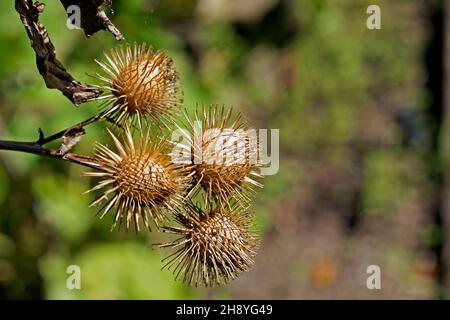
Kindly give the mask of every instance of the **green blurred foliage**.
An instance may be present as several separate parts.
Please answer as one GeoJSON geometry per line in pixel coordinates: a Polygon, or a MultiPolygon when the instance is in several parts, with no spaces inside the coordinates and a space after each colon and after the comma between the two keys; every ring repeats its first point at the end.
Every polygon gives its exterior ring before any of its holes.
{"type": "Polygon", "coordinates": [[[113,243],[99,244],[91,243],[89,247],[83,250],[73,257],[68,257],[63,254],[48,255],[40,261],[39,267],[42,273],[47,289],[47,297],[51,299],[181,299],[193,298],[192,292],[174,282],[169,272],[159,272],[160,257],[150,250],[147,245],[128,241],[122,241],[113,243]],[[66,268],[73,264],[79,266],[81,271],[81,290],[68,290],[66,286],[67,277],[66,268]]]}
{"type": "Polygon", "coordinates": [[[404,152],[386,151],[372,152],[366,159],[365,172],[366,176],[364,188],[365,192],[363,197],[365,212],[368,214],[385,214],[399,208],[406,200],[417,196],[417,186],[420,185],[424,188],[428,183],[425,176],[417,173],[425,171],[420,162],[415,155],[404,152]]]}

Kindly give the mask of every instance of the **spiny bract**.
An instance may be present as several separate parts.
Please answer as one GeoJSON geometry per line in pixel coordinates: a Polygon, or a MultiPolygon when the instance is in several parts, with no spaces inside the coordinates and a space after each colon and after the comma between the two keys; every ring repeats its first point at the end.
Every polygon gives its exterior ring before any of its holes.
{"type": "Polygon", "coordinates": [[[129,229],[132,218],[137,232],[140,230],[140,222],[141,218],[146,227],[150,229],[150,219],[158,226],[164,217],[162,209],[174,210],[174,206],[182,206],[184,191],[189,184],[189,167],[180,167],[173,163],[170,155],[171,145],[167,140],[152,137],[149,129],[147,129],[145,135],[141,129],[139,143],[134,142],[130,127],[125,127],[124,141],[122,143],[111,131],[107,130],[112,137],[117,153],[102,144],[96,144],[96,158],[99,163],[97,172],[88,172],[84,175],[103,178],[96,186],[87,192],[106,188],[102,195],[92,202],[90,206],[94,206],[106,201],[104,207],[100,210],[102,218],[113,209],[116,211],[112,230],[125,219],[125,228],[129,229]]]}
{"type": "Polygon", "coordinates": [[[196,185],[202,187],[208,194],[222,205],[234,200],[244,206],[248,206],[256,187],[262,188],[262,184],[256,180],[261,177],[259,170],[262,165],[259,153],[259,144],[256,131],[247,126],[240,113],[233,115],[233,108],[226,111],[224,106],[212,105],[207,109],[203,105],[200,112],[197,105],[194,121],[187,116],[189,125],[188,140],[191,146],[191,160],[195,170],[196,185]]]}
{"type": "Polygon", "coordinates": [[[139,119],[149,117],[156,123],[165,118],[169,118],[173,115],[174,111],[182,102],[182,92],[179,81],[179,76],[173,65],[173,61],[166,53],[156,51],[150,46],[133,44],[134,46],[121,47],[112,49],[109,54],[105,54],[106,62],[96,61],[106,74],[105,76],[96,73],[96,77],[104,83],[101,88],[110,92],[99,98],[110,100],[114,104],[108,107],[107,116],[118,124],[122,124],[128,120],[134,120],[135,116],[139,119]]]}
{"type": "Polygon", "coordinates": [[[183,282],[192,286],[212,286],[223,285],[236,278],[243,272],[248,270],[254,263],[253,259],[259,246],[260,239],[258,235],[253,229],[254,218],[251,214],[244,212],[240,206],[234,206],[226,209],[218,207],[214,209],[202,208],[196,206],[191,203],[186,208],[186,213],[177,213],[176,218],[182,227],[165,227],[165,231],[181,235],[180,238],[170,243],[158,245],[163,248],[172,248],[176,250],[164,259],[166,263],[164,268],[172,269],[176,280],[181,277],[183,282]]]}

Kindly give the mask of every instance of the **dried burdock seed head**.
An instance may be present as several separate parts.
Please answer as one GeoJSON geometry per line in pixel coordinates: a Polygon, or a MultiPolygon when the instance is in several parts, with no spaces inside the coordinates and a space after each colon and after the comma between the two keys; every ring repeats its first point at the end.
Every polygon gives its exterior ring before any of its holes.
{"type": "Polygon", "coordinates": [[[105,84],[100,87],[109,93],[100,98],[112,101],[113,106],[108,106],[109,110],[107,116],[120,125],[130,119],[150,118],[155,122],[173,115],[174,110],[182,103],[182,91],[180,87],[178,74],[174,68],[172,59],[165,52],[157,52],[150,46],[133,44],[135,46],[127,46],[112,49],[109,54],[105,53],[106,61],[96,61],[107,75],[95,74],[105,84]]]}
{"type": "Polygon", "coordinates": [[[188,140],[191,145],[191,160],[194,165],[196,185],[201,186],[208,194],[222,205],[227,204],[233,199],[242,205],[247,205],[258,187],[262,187],[261,183],[256,180],[262,176],[258,173],[262,164],[260,157],[260,146],[257,131],[247,126],[240,113],[233,114],[232,107],[227,112],[224,106],[213,105],[208,108],[202,107],[200,111],[197,105],[194,121],[188,118],[189,126],[188,140]]]}
{"type": "Polygon", "coordinates": [[[243,272],[248,270],[255,263],[253,259],[259,246],[260,238],[254,230],[254,216],[244,212],[240,206],[235,206],[227,208],[205,209],[196,206],[191,203],[186,208],[186,212],[177,214],[176,218],[182,227],[164,227],[165,231],[181,235],[180,238],[171,243],[158,245],[163,248],[171,248],[176,250],[164,259],[165,264],[163,268],[167,268],[172,271],[175,276],[175,280],[180,279],[185,283],[192,286],[214,286],[223,285],[236,278],[243,272]]]}
{"type": "Polygon", "coordinates": [[[108,130],[116,147],[116,152],[101,144],[96,144],[96,154],[95,159],[102,164],[98,166],[98,172],[88,172],[84,175],[102,178],[96,186],[87,192],[94,191],[100,189],[105,189],[102,195],[92,202],[89,206],[95,206],[101,203],[105,203],[99,212],[102,219],[111,210],[116,211],[112,230],[121,224],[124,219],[126,229],[130,229],[130,223],[133,219],[136,231],[140,231],[140,221],[149,229],[151,220],[159,227],[159,223],[164,219],[164,209],[174,210],[174,207],[181,206],[183,202],[184,190],[188,187],[190,180],[189,174],[191,169],[187,166],[181,168],[172,162],[170,155],[171,145],[166,139],[152,138],[150,128],[145,133],[140,129],[139,134],[139,142],[135,143],[129,126],[125,126],[124,141],[120,141],[115,135],[108,130]]]}

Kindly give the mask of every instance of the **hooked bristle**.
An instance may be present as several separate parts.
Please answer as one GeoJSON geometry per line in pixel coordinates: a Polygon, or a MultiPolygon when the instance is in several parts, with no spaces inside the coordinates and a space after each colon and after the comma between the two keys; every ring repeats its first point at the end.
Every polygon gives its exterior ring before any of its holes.
{"type": "Polygon", "coordinates": [[[167,261],[163,268],[172,270],[176,280],[181,278],[183,282],[191,286],[214,286],[223,285],[236,278],[243,272],[248,271],[254,262],[254,257],[259,246],[260,238],[254,230],[254,216],[242,211],[242,207],[236,207],[224,209],[219,208],[213,209],[203,209],[191,204],[186,209],[186,213],[180,213],[175,217],[182,227],[165,227],[166,231],[180,235],[180,238],[170,243],[159,245],[159,247],[177,249],[162,261],[167,261]]]}
{"type": "Polygon", "coordinates": [[[184,190],[189,186],[189,168],[176,166],[168,154],[170,146],[165,139],[151,139],[149,129],[145,135],[141,130],[139,143],[135,143],[130,128],[125,126],[124,142],[120,141],[113,133],[109,131],[118,152],[113,151],[101,144],[97,144],[96,157],[102,165],[98,166],[99,172],[89,172],[84,175],[104,178],[95,187],[88,191],[94,191],[99,189],[108,188],[104,193],[90,204],[94,206],[106,202],[101,211],[101,218],[113,209],[116,211],[112,230],[125,219],[125,228],[129,230],[131,221],[133,219],[136,231],[140,231],[140,219],[147,228],[151,230],[150,220],[158,227],[160,222],[164,220],[163,208],[173,211],[175,206],[181,206],[183,202],[184,190]]]}
{"type": "Polygon", "coordinates": [[[105,83],[102,88],[110,93],[100,98],[109,100],[113,102],[106,115],[116,123],[120,125],[129,120],[137,120],[150,118],[153,122],[158,123],[166,118],[170,118],[182,102],[182,92],[179,81],[179,76],[173,65],[173,61],[166,53],[156,51],[150,46],[136,44],[132,47],[128,46],[111,49],[110,54],[105,54],[106,61],[102,62],[95,60],[106,73],[105,77],[97,73],[98,79],[105,83]]]}
{"type": "Polygon", "coordinates": [[[223,205],[233,199],[245,207],[250,202],[256,188],[261,188],[262,184],[256,180],[261,177],[259,170],[262,165],[259,152],[260,146],[257,137],[256,131],[247,126],[240,113],[233,114],[232,107],[226,112],[224,106],[213,105],[207,110],[203,105],[200,113],[197,106],[195,120],[188,119],[190,128],[192,158],[195,170],[195,176],[196,184],[201,187],[213,198],[223,205]]]}

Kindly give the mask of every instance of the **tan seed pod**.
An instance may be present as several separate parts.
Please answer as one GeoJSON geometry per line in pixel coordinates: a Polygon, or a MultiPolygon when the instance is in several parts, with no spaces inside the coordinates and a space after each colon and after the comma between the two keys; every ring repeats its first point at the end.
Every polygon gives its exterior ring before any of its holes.
{"type": "MultiPolygon", "coordinates": [[[[212,105],[208,108],[202,107],[200,111],[197,105],[194,120],[188,117],[188,140],[191,147],[191,160],[195,169],[196,186],[200,186],[213,198],[223,206],[234,200],[245,207],[251,200],[251,196],[256,192],[255,188],[261,188],[262,184],[258,181],[261,176],[258,171],[262,165],[259,155],[259,144],[256,131],[247,126],[240,113],[234,114],[231,107],[227,112],[224,106],[212,105]]],[[[195,193],[199,188],[193,188],[195,193]]]]}
{"type": "Polygon", "coordinates": [[[254,230],[254,216],[247,213],[239,206],[234,206],[229,208],[203,209],[190,203],[186,208],[185,213],[176,214],[176,219],[182,227],[165,227],[164,231],[182,236],[180,238],[170,243],[158,245],[162,248],[171,248],[175,250],[162,261],[166,263],[163,268],[171,269],[175,276],[175,280],[180,279],[185,283],[191,286],[216,286],[223,285],[236,278],[243,272],[248,271],[254,262],[254,257],[259,247],[260,239],[258,235],[254,230]]]}
{"type": "Polygon", "coordinates": [[[178,74],[173,65],[173,61],[166,53],[156,51],[150,46],[133,44],[134,46],[129,45],[112,49],[109,54],[105,54],[106,61],[96,61],[107,75],[101,75],[97,73],[96,77],[104,83],[101,88],[109,93],[99,98],[112,102],[112,106],[108,105],[108,111],[106,115],[116,123],[120,125],[129,120],[149,118],[156,123],[165,118],[170,118],[182,102],[183,93],[180,86],[178,74]]]}
{"type": "Polygon", "coordinates": [[[141,129],[139,142],[135,143],[129,126],[126,126],[122,142],[108,129],[117,151],[113,151],[102,144],[97,144],[95,158],[98,163],[98,172],[85,172],[86,176],[98,177],[102,179],[97,185],[87,192],[104,189],[103,194],[91,203],[90,207],[105,203],[99,214],[102,219],[109,211],[116,211],[112,229],[120,226],[124,219],[126,229],[130,229],[130,221],[134,221],[136,231],[140,230],[141,221],[151,231],[150,222],[153,221],[157,227],[164,218],[164,208],[172,211],[175,207],[183,205],[184,190],[190,185],[190,169],[186,166],[182,168],[172,162],[170,155],[171,145],[165,139],[153,138],[149,129],[147,129],[145,135],[141,129]]]}

